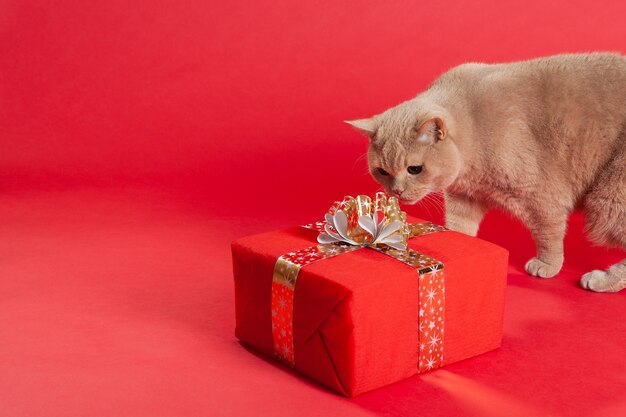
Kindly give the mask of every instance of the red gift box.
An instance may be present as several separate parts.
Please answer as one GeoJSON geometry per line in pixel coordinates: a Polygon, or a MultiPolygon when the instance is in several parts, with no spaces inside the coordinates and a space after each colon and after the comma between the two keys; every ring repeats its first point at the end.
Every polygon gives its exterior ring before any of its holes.
{"type": "MultiPolygon", "coordinates": [[[[232,243],[235,286],[236,316],[236,338],[270,356],[279,358],[299,372],[345,396],[353,396],[409,377],[433,367],[426,352],[438,347],[444,354],[437,366],[453,363],[497,348],[501,344],[505,285],[509,253],[497,245],[453,231],[445,231],[414,237],[408,240],[408,248],[436,259],[445,266],[445,300],[442,314],[436,316],[441,322],[441,337],[425,334],[435,325],[420,317],[424,312],[426,293],[416,269],[381,252],[365,247],[303,266],[298,274],[289,318],[292,322],[290,363],[277,345],[276,312],[276,294],[272,294],[274,272],[279,257],[316,245],[317,232],[301,227],[244,237],[232,243]]],[[[420,219],[408,218],[408,223],[421,223],[420,219]]]]}

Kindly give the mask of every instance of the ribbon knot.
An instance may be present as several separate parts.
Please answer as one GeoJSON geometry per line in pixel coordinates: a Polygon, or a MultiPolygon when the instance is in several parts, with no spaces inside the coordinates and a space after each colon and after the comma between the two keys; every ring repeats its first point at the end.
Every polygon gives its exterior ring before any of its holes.
{"type": "Polygon", "coordinates": [[[406,250],[410,231],[406,221],[406,214],[400,210],[396,197],[388,197],[383,193],[378,192],[373,201],[368,196],[346,197],[343,201],[334,203],[325,217],[326,222],[323,227],[323,231],[319,234],[317,239],[319,243],[324,244],[343,242],[351,245],[364,247],[368,246],[385,245],[391,248],[403,251],[406,250]]]}

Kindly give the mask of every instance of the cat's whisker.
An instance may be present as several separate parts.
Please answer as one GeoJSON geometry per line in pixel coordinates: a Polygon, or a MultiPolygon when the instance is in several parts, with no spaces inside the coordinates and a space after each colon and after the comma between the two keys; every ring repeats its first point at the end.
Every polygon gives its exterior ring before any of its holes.
{"type": "Polygon", "coordinates": [[[427,212],[429,217],[432,217],[432,213],[430,211],[428,196],[429,195],[425,195],[419,202],[421,207],[423,207],[427,212]]]}
{"type": "Polygon", "coordinates": [[[439,207],[437,204],[436,200],[435,200],[431,197],[430,196],[427,200],[427,202],[433,209],[435,213],[435,217],[437,215],[439,211],[439,207]]]}
{"type": "MultiPolygon", "coordinates": [[[[431,204],[430,200],[427,195],[420,200],[423,204],[424,207],[428,209],[430,208],[431,204]]],[[[430,212],[429,210],[429,214],[431,214],[430,212]]]]}
{"type": "Polygon", "coordinates": [[[443,207],[441,206],[441,202],[431,194],[428,194],[421,200],[425,202],[424,206],[427,210],[430,216],[432,216],[432,214],[429,209],[429,207],[433,207],[436,215],[439,211],[443,211],[443,207]]]}
{"type": "Polygon", "coordinates": [[[441,211],[445,211],[444,208],[443,202],[441,198],[438,198],[439,193],[429,194],[429,200],[437,209],[441,211]]]}
{"type": "Polygon", "coordinates": [[[357,164],[367,157],[367,153],[368,152],[364,153],[356,159],[353,165],[352,170],[354,170],[357,164]]]}
{"type": "Polygon", "coordinates": [[[439,191],[434,191],[430,193],[427,196],[432,203],[438,208],[444,211],[443,194],[443,192],[439,191]]]}

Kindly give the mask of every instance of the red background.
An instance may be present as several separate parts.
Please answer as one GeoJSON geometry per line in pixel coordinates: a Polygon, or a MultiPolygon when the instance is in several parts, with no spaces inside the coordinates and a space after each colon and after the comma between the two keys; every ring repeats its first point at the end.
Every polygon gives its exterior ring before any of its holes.
{"type": "MultiPolygon", "coordinates": [[[[371,193],[378,188],[366,174],[365,140],[341,121],[371,115],[415,95],[440,73],[464,61],[505,61],[569,51],[626,50],[626,7],[622,1],[547,3],[535,0],[518,3],[497,1],[295,2],[110,1],[106,2],[0,0],[0,412],[1,416],[218,415],[313,415],[339,413],[346,415],[518,415],[617,416],[626,413],[623,390],[626,380],[624,293],[613,295],[593,294],[577,288],[580,274],[623,258],[623,252],[593,247],[582,238],[582,216],[573,217],[566,242],[567,259],[563,272],[552,281],[527,278],[521,267],[534,250],[528,234],[518,222],[498,213],[488,215],[480,235],[512,250],[503,349],[348,401],[249,353],[233,340],[234,314],[229,242],[236,237],[318,219],[332,201],[346,194],[371,193]]],[[[410,213],[438,221],[442,215],[436,208],[408,207],[410,213]]]]}

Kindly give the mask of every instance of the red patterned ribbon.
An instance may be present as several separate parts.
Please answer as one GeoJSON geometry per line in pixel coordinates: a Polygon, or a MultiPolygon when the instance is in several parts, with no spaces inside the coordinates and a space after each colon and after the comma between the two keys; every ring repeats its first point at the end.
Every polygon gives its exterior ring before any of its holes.
{"type": "Polygon", "coordinates": [[[271,305],[273,342],[275,355],[284,362],[293,367],[295,363],[294,359],[293,338],[293,303],[295,286],[300,268],[322,259],[326,259],[343,253],[360,249],[360,246],[354,246],[335,244],[329,244],[309,247],[280,256],[275,265],[272,284],[271,305]]]}

